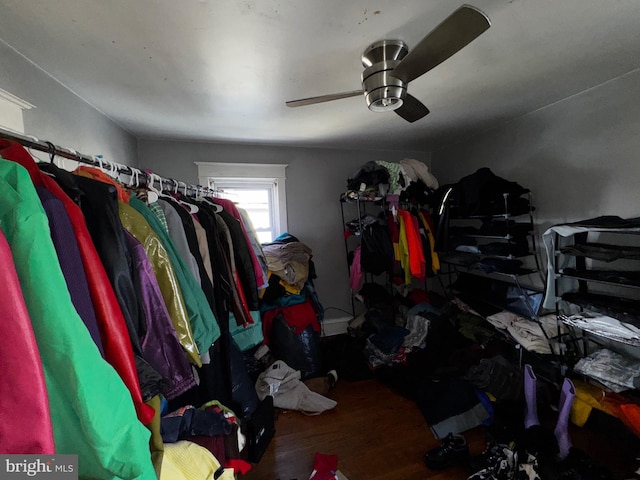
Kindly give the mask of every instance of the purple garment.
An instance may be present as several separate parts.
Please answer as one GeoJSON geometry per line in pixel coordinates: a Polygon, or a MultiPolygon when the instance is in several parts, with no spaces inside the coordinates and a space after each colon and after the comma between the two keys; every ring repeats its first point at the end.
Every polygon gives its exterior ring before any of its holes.
{"type": "Polygon", "coordinates": [[[94,308],[88,287],[88,284],[78,245],[70,219],[62,202],[45,188],[35,185],[37,192],[48,219],[52,239],[71,299],[74,306],[103,357],[104,353],[102,342],[94,308]]]}
{"type": "Polygon", "coordinates": [[[173,399],[197,384],[185,353],[180,344],[164,301],[156,278],[143,246],[135,237],[125,230],[126,236],[132,256],[133,266],[137,273],[135,277],[136,287],[140,295],[146,323],[146,333],[140,340],[143,357],[154,369],[168,381],[168,385],[162,392],[167,399],[173,399]]]}
{"type": "Polygon", "coordinates": [[[351,291],[358,292],[362,286],[363,280],[363,273],[361,267],[361,247],[362,246],[358,245],[355,250],[352,262],[350,268],[350,276],[349,280],[351,291]]]}

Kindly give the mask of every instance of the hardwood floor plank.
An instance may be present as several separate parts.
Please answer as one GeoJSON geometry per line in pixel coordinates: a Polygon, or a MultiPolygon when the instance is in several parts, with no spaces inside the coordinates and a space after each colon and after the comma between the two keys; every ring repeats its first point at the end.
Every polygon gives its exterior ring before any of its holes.
{"type": "MultiPolygon", "coordinates": [[[[351,480],[379,480],[400,479],[404,480],[445,479],[466,479],[468,475],[467,469],[451,469],[444,472],[432,472],[423,464],[422,457],[427,450],[441,444],[433,436],[414,402],[399,395],[377,380],[367,380],[358,382],[340,382],[329,396],[339,403],[335,409],[317,416],[306,416],[298,412],[280,412],[276,421],[276,435],[262,459],[245,478],[249,480],[307,480],[312,470],[315,453],[336,454],[338,458],[338,468],[351,480]]],[[[481,440],[481,433],[470,434],[481,440]]]]}

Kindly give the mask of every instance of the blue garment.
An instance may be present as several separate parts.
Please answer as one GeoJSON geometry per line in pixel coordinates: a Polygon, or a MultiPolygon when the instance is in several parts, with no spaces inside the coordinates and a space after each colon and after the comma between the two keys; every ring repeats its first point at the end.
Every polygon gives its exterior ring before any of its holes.
{"type": "Polygon", "coordinates": [[[398,326],[391,326],[387,327],[384,327],[379,333],[371,335],[369,338],[370,342],[377,348],[386,354],[394,353],[402,346],[404,339],[410,332],[406,328],[398,326]]]}
{"type": "Polygon", "coordinates": [[[187,406],[177,411],[165,416],[161,420],[161,432],[164,443],[174,443],[181,439],[188,439],[188,437],[198,435],[210,436],[229,435],[232,429],[231,423],[226,419],[222,413],[218,413],[210,410],[200,410],[196,409],[192,406],[187,406]]]}
{"type": "Polygon", "coordinates": [[[418,315],[425,316],[424,313],[431,313],[440,316],[441,314],[440,310],[432,305],[425,302],[422,302],[417,304],[410,308],[407,312],[407,318],[412,315],[418,315]]]}

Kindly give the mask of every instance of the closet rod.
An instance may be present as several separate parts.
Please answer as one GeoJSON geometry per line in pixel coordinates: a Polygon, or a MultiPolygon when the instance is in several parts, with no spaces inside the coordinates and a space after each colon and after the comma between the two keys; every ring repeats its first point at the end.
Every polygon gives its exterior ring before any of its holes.
{"type": "MultiPolygon", "coordinates": [[[[100,159],[96,156],[92,156],[80,153],[74,150],[58,146],[50,142],[41,140],[33,136],[20,133],[0,127],[0,138],[15,141],[26,147],[49,153],[50,155],[57,156],[98,167],[112,166],[116,172],[133,176],[135,172],[141,173],[149,184],[152,178],[150,174],[144,171],[124,165],[100,159]]],[[[164,184],[170,185],[173,188],[180,184],[185,185],[187,189],[197,192],[212,193],[216,193],[209,188],[198,185],[188,184],[184,182],[162,177],[154,173],[153,174],[161,183],[161,190],[164,184]]]]}
{"type": "Polygon", "coordinates": [[[35,149],[56,156],[96,166],[112,165],[117,168],[118,173],[125,173],[130,175],[134,172],[129,166],[117,164],[106,160],[99,160],[97,156],[92,156],[80,153],[74,150],[61,147],[50,142],[41,140],[33,136],[23,134],[9,130],[0,127],[0,138],[16,141],[25,147],[35,149]]]}

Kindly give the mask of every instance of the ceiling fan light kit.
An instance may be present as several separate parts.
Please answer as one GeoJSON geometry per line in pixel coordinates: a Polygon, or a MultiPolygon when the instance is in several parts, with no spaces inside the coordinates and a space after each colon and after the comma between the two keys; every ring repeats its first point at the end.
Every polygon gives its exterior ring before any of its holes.
{"type": "Polygon", "coordinates": [[[405,43],[400,40],[383,40],[374,43],[366,49],[362,56],[362,63],[365,68],[362,74],[362,84],[368,108],[375,112],[381,112],[395,110],[402,106],[407,93],[407,87],[405,82],[393,76],[392,71],[408,53],[408,49],[405,43]]]}
{"type": "Polygon", "coordinates": [[[427,115],[430,111],[419,100],[407,93],[408,83],[429,71],[453,55],[474,40],[490,27],[490,20],[481,10],[469,5],[463,5],[455,11],[422,39],[411,52],[402,40],[383,40],[372,43],[362,54],[362,63],[365,68],[362,74],[362,90],[326,95],[285,102],[288,107],[296,107],[351,97],[363,94],[369,109],[375,112],[393,111],[408,122],[414,122],[427,115]]]}

